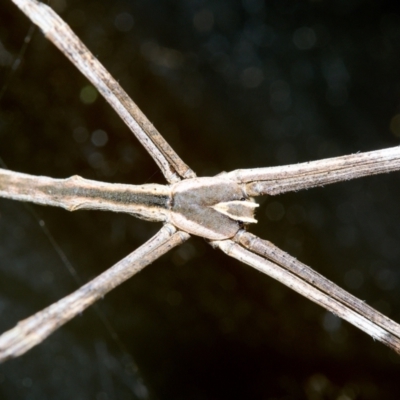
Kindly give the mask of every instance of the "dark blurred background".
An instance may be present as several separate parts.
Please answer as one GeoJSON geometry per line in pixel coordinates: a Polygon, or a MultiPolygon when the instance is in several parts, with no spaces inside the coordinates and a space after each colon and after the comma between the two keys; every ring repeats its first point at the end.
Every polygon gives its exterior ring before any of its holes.
{"type": "MultiPolygon", "coordinates": [[[[398,145],[400,136],[400,9],[396,2],[357,0],[318,1],[206,0],[52,0],[52,4],[137,103],[173,147],[200,177],[234,169],[289,164],[398,145]]],[[[264,275],[212,249],[204,239],[195,238],[171,252],[108,295],[98,304],[117,334],[115,339],[91,308],[27,354],[0,366],[0,398],[8,399],[308,399],[312,400],[399,399],[400,357],[365,334],[264,275]]],[[[6,89],[0,101],[0,157],[10,170],[62,178],[77,174],[90,179],[133,184],[165,182],[157,167],[112,110],[62,54],[37,29],[14,75],[11,67],[21,51],[30,23],[9,0],[0,2],[0,88],[6,89]]],[[[398,172],[260,200],[258,223],[251,231],[271,241],[392,318],[400,322],[400,196],[398,172]]],[[[46,226],[84,282],[96,276],[155,234],[160,226],[125,215],[85,211],[73,212],[0,200],[0,326],[1,332],[74,290],[78,287],[42,226],[46,226]]]]}

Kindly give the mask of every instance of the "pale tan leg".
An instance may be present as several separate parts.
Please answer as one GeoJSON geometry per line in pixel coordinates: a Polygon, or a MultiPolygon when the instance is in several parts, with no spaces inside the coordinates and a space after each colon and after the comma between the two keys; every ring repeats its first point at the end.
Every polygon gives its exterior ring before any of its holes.
{"type": "Polygon", "coordinates": [[[170,224],[164,226],[161,230],[148,241],[140,247],[106,271],[71,294],[30,317],[20,322],[14,327],[0,336],[0,362],[20,356],[30,349],[44,340],[53,332],[98,300],[102,298],[110,291],[137,273],[146,266],[153,262],[174,247],[180,245],[188,239],[191,235],[177,230],[170,224]]]}
{"type": "MultiPolygon", "coordinates": [[[[317,285],[311,284],[303,278],[298,276],[299,270],[306,267],[306,271],[299,273],[307,278],[312,280],[318,275],[314,272],[310,272],[311,269],[303,264],[295,265],[286,262],[286,257],[282,258],[281,254],[277,256],[273,254],[272,259],[276,259],[285,264],[285,268],[275,263],[268,260],[237,243],[231,240],[212,242],[214,246],[219,248],[228,255],[239,260],[244,263],[249,265],[277,280],[300,294],[316,303],[362,330],[373,338],[383,343],[395,351],[400,354],[400,339],[398,333],[400,330],[400,326],[395,323],[370,307],[366,306],[366,313],[363,307],[351,308],[345,303],[343,303],[331,294],[323,291],[317,285]],[[385,319],[385,325],[390,327],[390,331],[379,324],[385,319]]],[[[332,287],[337,288],[343,292],[340,297],[347,297],[347,301],[352,296],[324,278],[320,285],[324,288],[328,281],[332,287]]],[[[260,249],[264,247],[260,239],[256,238],[260,249]]]]}

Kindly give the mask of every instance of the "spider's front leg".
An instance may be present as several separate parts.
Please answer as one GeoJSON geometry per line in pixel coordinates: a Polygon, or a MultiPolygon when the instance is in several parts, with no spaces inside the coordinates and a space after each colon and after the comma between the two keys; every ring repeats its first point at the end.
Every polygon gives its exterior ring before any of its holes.
{"type": "Polygon", "coordinates": [[[259,168],[235,170],[225,174],[225,177],[232,179],[242,184],[245,184],[246,192],[249,196],[275,195],[293,191],[297,191],[367,176],[396,171],[400,170],[400,146],[390,148],[336,157],[297,164],[274,167],[259,168]]]}

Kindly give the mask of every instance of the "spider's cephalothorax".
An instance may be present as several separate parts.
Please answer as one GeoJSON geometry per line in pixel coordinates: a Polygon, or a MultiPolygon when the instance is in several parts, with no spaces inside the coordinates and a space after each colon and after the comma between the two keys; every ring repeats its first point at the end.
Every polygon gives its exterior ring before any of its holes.
{"type": "Polygon", "coordinates": [[[255,223],[254,214],[255,208],[259,206],[250,198],[248,198],[241,186],[235,182],[227,179],[215,177],[211,178],[204,177],[185,180],[171,186],[172,196],[170,222],[179,228],[187,232],[213,240],[221,240],[233,237],[238,231],[243,223],[255,223]]]}

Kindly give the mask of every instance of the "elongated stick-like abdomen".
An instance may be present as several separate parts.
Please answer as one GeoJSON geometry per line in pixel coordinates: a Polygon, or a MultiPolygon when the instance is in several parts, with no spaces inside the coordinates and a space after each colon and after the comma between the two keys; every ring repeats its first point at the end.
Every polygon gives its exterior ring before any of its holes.
{"type": "Polygon", "coordinates": [[[136,185],[112,184],[89,180],[76,176],[66,179],[57,179],[41,176],[36,176],[0,169],[0,197],[46,205],[62,207],[70,211],[81,209],[94,209],[129,213],[143,219],[155,221],[167,221],[171,198],[171,187],[156,184],[136,185]]]}

